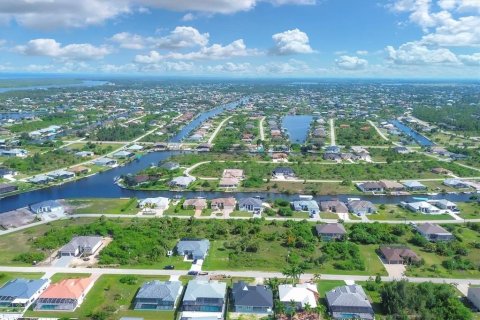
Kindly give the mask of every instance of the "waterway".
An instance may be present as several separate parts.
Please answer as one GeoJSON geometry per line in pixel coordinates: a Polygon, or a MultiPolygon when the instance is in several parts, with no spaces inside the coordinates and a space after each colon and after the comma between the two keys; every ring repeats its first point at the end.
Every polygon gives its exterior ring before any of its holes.
{"type": "Polygon", "coordinates": [[[282,123],[282,128],[285,128],[288,134],[289,139],[291,143],[305,144],[308,136],[310,125],[313,119],[313,117],[309,115],[288,115],[283,118],[282,123]]]}
{"type": "Polygon", "coordinates": [[[62,84],[39,85],[35,86],[13,87],[4,88],[0,88],[0,93],[2,93],[12,91],[38,90],[44,90],[52,88],[57,88],[80,87],[91,87],[104,85],[108,83],[108,81],[92,80],[84,80],[78,83],[62,84]]]}
{"type": "Polygon", "coordinates": [[[435,145],[434,143],[424,136],[407,126],[401,122],[397,120],[393,120],[390,122],[405,134],[415,140],[419,145],[423,147],[427,147],[435,145]]]}
{"type": "MultiPolygon", "coordinates": [[[[204,197],[208,199],[230,196],[240,199],[247,197],[259,197],[267,200],[279,198],[291,200],[298,199],[298,195],[281,194],[270,192],[231,192],[187,191],[183,192],[167,191],[140,191],[123,189],[113,183],[113,178],[130,173],[135,173],[161,161],[166,160],[173,155],[180,154],[183,151],[163,151],[149,153],[137,160],[122,166],[79,180],[60,185],[10,196],[0,199],[0,213],[24,207],[30,204],[53,199],[96,198],[110,198],[133,197],[141,198],[162,196],[172,198],[180,196],[185,197],[204,197]]],[[[223,105],[208,111],[196,118],[175,136],[171,141],[178,142],[187,136],[205,120],[224,111],[233,109],[247,99],[245,99],[223,105]]],[[[376,204],[395,204],[401,201],[412,201],[414,196],[385,196],[361,195],[362,199],[369,200],[376,204]]],[[[470,195],[466,194],[443,194],[445,195],[425,196],[431,199],[447,199],[454,202],[469,200],[470,195]]],[[[344,194],[332,196],[314,196],[315,200],[320,201],[334,198],[345,202],[348,198],[358,198],[358,195],[348,195],[344,194]]]]}

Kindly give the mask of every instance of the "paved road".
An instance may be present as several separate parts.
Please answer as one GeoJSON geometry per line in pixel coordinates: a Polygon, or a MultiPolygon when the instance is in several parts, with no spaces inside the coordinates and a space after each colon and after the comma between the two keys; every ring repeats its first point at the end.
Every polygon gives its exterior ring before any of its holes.
{"type": "MultiPolygon", "coordinates": [[[[20,267],[0,266],[0,272],[12,272],[35,273],[42,272],[50,274],[55,273],[90,273],[95,276],[107,274],[130,275],[148,275],[153,276],[158,275],[177,276],[186,275],[189,270],[172,270],[150,269],[126,269],[104,268],[87,268],[49,267],[20,267]]],[[[223,275],[233,277],[274,278],[272,277],[284,278],[283,274],[279,272],[251,271],[240,271],[219,270],[215,271],[208,271],[209,275],[213,276],[218,275],[223,275]]],[[[431,278],[403,277],[411,282],[421,282],[448,283],[458,285],[480,285],[480,279],[465,279],[443,278],[431,278]]],[[[322,274],[320,279],[327,280],[334,280],[367,281],[371,276],[357,275],[322,274]]],[[[301,280],[309,280],[314,278],[314,274],[307,273],[301,275],[301,280]]],[[[396,277],[383,276],[381,281],[388,281],[399,280],[396,277]]]]}
{"type": "Polygon", "coordinates": [[[266,118],[267,117],[262,117],[260,120],[259,124],[259,128],[260,140],[264,141],[265,139],[264,125],[264,121],[266,118]]]}
{"type": "Polygon", "coordinates": [[[215,138],[224,124],[231,118],[233,117],[231,116],[230,116],[226,118],[220,123],[212,134],[208,141],[208,144],[212,144],[215,138]]]}
{"type": "Polygon", "coordinates": [[[367,121],[377,132],[384,140],[389,141],[389,140],[380,130],[371,120],[367,120],[367,121]]]}
{"type": "Polygon", "coordinates": [[[330,133],[331,145],[334,146],[336,145],[335,136],[335,131],[334,120],[332,117],[330,120],[329,118],[330,129],[330,133]]]}

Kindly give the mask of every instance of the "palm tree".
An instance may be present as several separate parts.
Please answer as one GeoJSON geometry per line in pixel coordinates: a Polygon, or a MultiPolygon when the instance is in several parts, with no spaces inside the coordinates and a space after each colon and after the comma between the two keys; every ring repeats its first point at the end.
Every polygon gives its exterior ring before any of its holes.
{"type": "Polygon", "coordinates": [[[291,319],[292,319],[296,312],[296,307],[297,305],[295,301],[294,300],[290,300],[289,305],[287,309],[287,314],[290,320],[291,319]]]}
{"type": "Polygon", "coordinates": [[[287,267],[281,272],[288,278],[286,279],[291,278],[293,286],[294,285],[299,281],[300,277],[302,273],[303,275],[304,269],[298,265],[291,265],[287,267]]]}
{"type": "Polygon", "coordinates": [[[315,273],[313,277],[314,282],[315,281],[319,281],[321,278],[321,274],[319,273],[315,273]]]}
{"type": "Polygon", "coordinates": [[[312,309],[311,305],[307,302],[307,304],[306,302],[303,308],[305,312],[310,313],[312,309]]]}
{"type": "Polygon", "coordinates": [[[276,319],[277,317],[277,316],[284,313],[285,311],[285,307],[284,303],[278,300],[275,300],[274,310],[275,316],[276,319]]]}

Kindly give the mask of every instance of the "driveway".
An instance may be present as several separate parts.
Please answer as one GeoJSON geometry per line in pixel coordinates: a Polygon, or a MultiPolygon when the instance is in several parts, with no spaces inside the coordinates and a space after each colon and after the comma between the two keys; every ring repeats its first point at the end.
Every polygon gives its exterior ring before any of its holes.
{"type": "Polygon", "coordinates": [[[389,276],[390,277],[396,279],[400,279],[404,277],[405,276],[403,276],[406,271],[406,269],[405,265],[401,264],[386,264],[382,262],[389,276]]]}
{"type": "Polygon", "coordinates": [[[55,261],[53,265],[55,267],[69,267],[70,264],[75,257],[71,256],[62,256],[55,261]]]}

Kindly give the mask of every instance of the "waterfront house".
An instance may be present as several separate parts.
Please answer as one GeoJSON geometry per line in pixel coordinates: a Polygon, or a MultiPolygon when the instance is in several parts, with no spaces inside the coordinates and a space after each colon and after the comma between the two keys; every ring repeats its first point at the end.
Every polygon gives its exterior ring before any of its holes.
{"type": "Polygon", "coordinates": [[[0,167],[0,178],[7,178],[12,177],[18,174],[17,173],[17,172],[11,169],[4,167],[0,167]]]}
{"type": "Polygon", "coordinates": [[[56,200],[46,200],[48,201],[44,201],[30,205],[29,208],[32,212],[38,215],[44,214],[47,213],[59,214],[61,215],[65,213],[64,208],[62,204],[56,200]]]}
{"type": "Polygon", "coordinates": [[[249,285],[242,281],[240,281],[233,284],[232,293],[232,298],[233,312],[247,314],[253,313],[254,314],[271,314],[273,310],[273,293],[271,289],[263,285],[249,285]]]}
{"type": "Polygon", "coordinates": [[[433,242],[442,241],[450,241],[454,239],[454,238],[453,234],[447,231],[447,230],[440,226],[436,224],[430,223],[424,223],[416,226],[415,228],[422,236],[428,240],[433,242]]]}
{"type": "Polygon", "coordinates": [[[475,308],[476,310],[480,310],[480,287],[469,287],[468,290],[467,297],[468,299],[472,304],[475,308]]]}
{"type": "Polygon", "coordinates": [[[181,310],[182,310],[181,319],[187,319],[199,317],[201,314],[206,319],[223,319],[223,315],[226,307],[226,299],[227,287],[225,282],[202,280],[191,280],[188,284],[183,298],[181,310]]]}
{"type": "Polygon", "coordinates": [[[381,180],[380,179],[379,184],[384,190],[393,191],[402,191],[406,188],[400,183],[395,181],[387,180],[381,180]]]}
{"type": "Polygon", "coordinates": [[[113,157],[116,158],[122,159],[126,158],[130,158],[130,157],[134,156],[134,153],[125,150],[121,150],[113,154],[113,157]]]}
{"type": "Polygon", "coordinates": [[[364,182],[362,183],[357,183],[356,185],[360,191],[361,190],[363,192],[383,192],[384,190],[383,186],[380,183],[376,182],[364,182]]]}
{"type": "Polygon", "coordinates": [[[71,168],[68,170],[70,171],[76,175],[85,174],[89,172],[90,170],[90,168],[83,166],[79,165],[71,168]]]}
{"type": "Polygon", "coordinates": [[[102,245],[103,238],[98,236],[79,236],[72,238],[70,242],[58,250],[58,256],[89,256],[95,254],[102,245]]]}
{"type": "Polygon", "coordinates": [[[4,149],[0,149],[0,156],[9,157],[14,157],[25,158],[28,156],[28,152],[27,150],[15,148],[16,149],[10,149],[8,150],[4,149]]]}
{"type": "Polygon", "coordinates": [[[459,210],[456,204],[452,202],[445,199],[441,199],[439,200],[432,200],[431,203],[435,205],[437,207],[441,209],[448,210],[454,212],[458,212],[459,210]]]}
{"type": "Polygon", "coordinates": [[[341,152],[341,148],[338,146],[332,145],[334,146],[327,146],[325,149],[325,153],[330,153],[339,154],[341,152]]]}
{"type": "Polygon", "coordinates": [[[50,282],[49,279],[40,279],[36,280],[28,279],[18,278],[5,283],[0,289],[0,308],[28,308],[40,295],[48,286],[50,282]]]}
{"type": "Polygon", "coordinates": [[[135,310],[160,310],[171,311],[175,310],[179,299],[182,293],[183,287],[181,281],[165,281],[153,280],[143,284],[136,295],[133,303],[135,310]]]}
{"type": "Polygon", "coordinates": [[[48,176],[55,180],[61,180],[70,179],[75,177],[75,173],[69,171],[63,170],[58,170],[48,173],[47,176],[48,176]]]}
{"type": "Polygon", "coordinates": [[[350,212],[359,216],[364,215],[366,215],[374,213],[377,211],[376,207],[370,201],[360,200],[350,200],[347,205],[349,209],[350,212]]]}
{"type": "Polygon", "coordinates": [[[168,208],[169,204],[169,198],[163,197],[156,197],[154,198],[146,198],[139,201],[139,207],[143,209],[144,208],[156,209],[161,210],[165,210],[168,208]]]}
{"type": "Polygon", "coordinates": [[[459,189],[464,188],[469,188],[469,185],[461,180],[460,179],[452,178],[448,178],[450,179],[445,179],[443,182],[444,185],[450,187],[459,189]]]}
{"type": "Polygon", "coordinates": [[[78,151],[80,152],[76,152],[74,155],[81,158],[92,157],[94,156],[94,152],[90,151],[78,151]]]}
{"type": "Polygon", "coordinates": [[[428,188],[426,186],[421,183],[417,181],[405,181],[403,184],[408,191],[424,191],[428,188]]]}
{"type": "Polygon", "coordinates": [[[240,182],[237,178],[230,178],[222,177],[219,182],[219,187],[222,188],[237,188],[240,182]]]}
{"type": "Polygon", "coordinates": [[[388,264],[409,264],[421,261],[421,259],[416,253],[407,247],[399,246],[381,246],[379,249],[379,253],[384,260],[388,264]]]}
{"type": "Polygon", "coordinates": [[[320,207],[322,212],[342,213],[349,213],[348,208],[345,203],[338,200],[332,200],[328,201],[321,201],[320,203],[320,207]]]}
{"type": "Polygon", "coordinates": [[[18,190],[18,187],[14,185],[10,184],[8,184],[0,183],[0,194],[2,194],[12,192],[18,190]]]}
{"type": "Polygon", "coordinates": [[[295,177],[295,173],[294,172],[291,168],[287,167],[278,167],[272,171],[272,176],[277,179],[282,179],[293,178],[295,177]]]}
{"type": "Polygon", "coordinates": [[[249,197],[250,198],[243,198],[239,200],[238,205],[240,211],[244,211],[254,213],[261,213],[263,209],[263,203],[261,199],[249,197]]]}
{"type": "Polygon", "coordinates": [[[136,151],[140,151],[144,149],[144,147],[140,145],[136,144],[133,145],[128,147],[127,150],[134,151],[134,152],[136,151]]]}
{"type": "Polygon", "coordinates": [[[345,228],[343,224],[337,223],[329,223],[327,224],[320,224],[315,226],[316,231],[318,236],[323,240],[321,241],[329,241],[334,240],[341,239],[345,238],[347,233],[345,228]]]}
{"type": "Polygon", "coordinates": [[[284,304],[286,309],[292,308],[292,302],[295,306],[294,309],[299,311],[304,310],[306,304],[308,304],[311,308],[315,308],[319,297],[316,285],[308,283],[298,284],[296,286],[289,284],[283,284],[278,286],[279,298],[280,303],[284,304]]]}
{"type": "Polygon", "coordinates": [[[176,246],[176,250],[177,254],[183,256],[187,256],[188,259],[193,260],[200,259],[204,260],[206,256],[210,247],[210,243],[208,239],[183,238],[178,242],[176,246]]]}
{"type": "Polygon", "coordinates": [[[297,200],[290,203],[295,211],[308,212],[310,216],[314,216],[320,212],[320,209],[317,202],[314,200],[297,200]]]}
{"type": "Polygon", "coordinates": [[[232,211],[235,210],[236,204],[236,199],[232,197],[227,197],[229,198],[222,198],[212,199],[211,202],[211,209],[214,210],[228,210],[232,211]]]}
{"type": "Polygon", "coordinates": [[[402,201],[400,205],[413,212],[421,213],[426,214],[442,214],[441,210],[437,207],[426,201],[419,201],[417,202],[413,202],[407,203],[403,202],[402,201]]]}
{"type": "Polygon", "coordinates": [[[172,187],[183,188],[181,189],[189,188],[187,187],[197,179],[195,177],[185,176],[181,176],[172,179],[169,184],[172,187]]]}
{"type": "Polygon", "coordinates": [[[175,162],[167,162],[163,164],[159,167],[164,169],[166,169],[164,170],[172,171],[176,170],[180,168],[180,164],[175,162]]]}
{"type": "Polygon", "coordinates": [[[183,209],[189,209],[202,210],[207,208],[207,203],[206,199],[202,198],[195,198],[191,199],[186,199],[183,204],[183,209]]]}
{"type": "Polygon", "coordinates": [[[117,160],[109,158],[100,158],[95,160],[94,159],[94,164],[100,166],[106,166],[113,167],[117,165],[117,160]]]}
{"type": "Polygon", "coordinates": [[[45,175],[37,175],[39,176],[35,176],[27,180],[31,183],[36,184],[46,184],[54,180],[50,177],[45,175]]]}
{"type": "Polygon", "coordinates": [[[39,297],[35,305],[34,310],[39,311],[73,311],[82,304],[87,294],[93,286],[95,281],[93,277],[88,278],[66,279],[54,284],[51,284],[39,297]]]}
{"type": "Polygon", "coordinates": [[[370,302],[362,287],[356,284],[354,285],[349,285],[338,287],[326,293],[326,297],[329,314],[334,319],[349,319],[374,320],[374,312],[370,302]]]}

